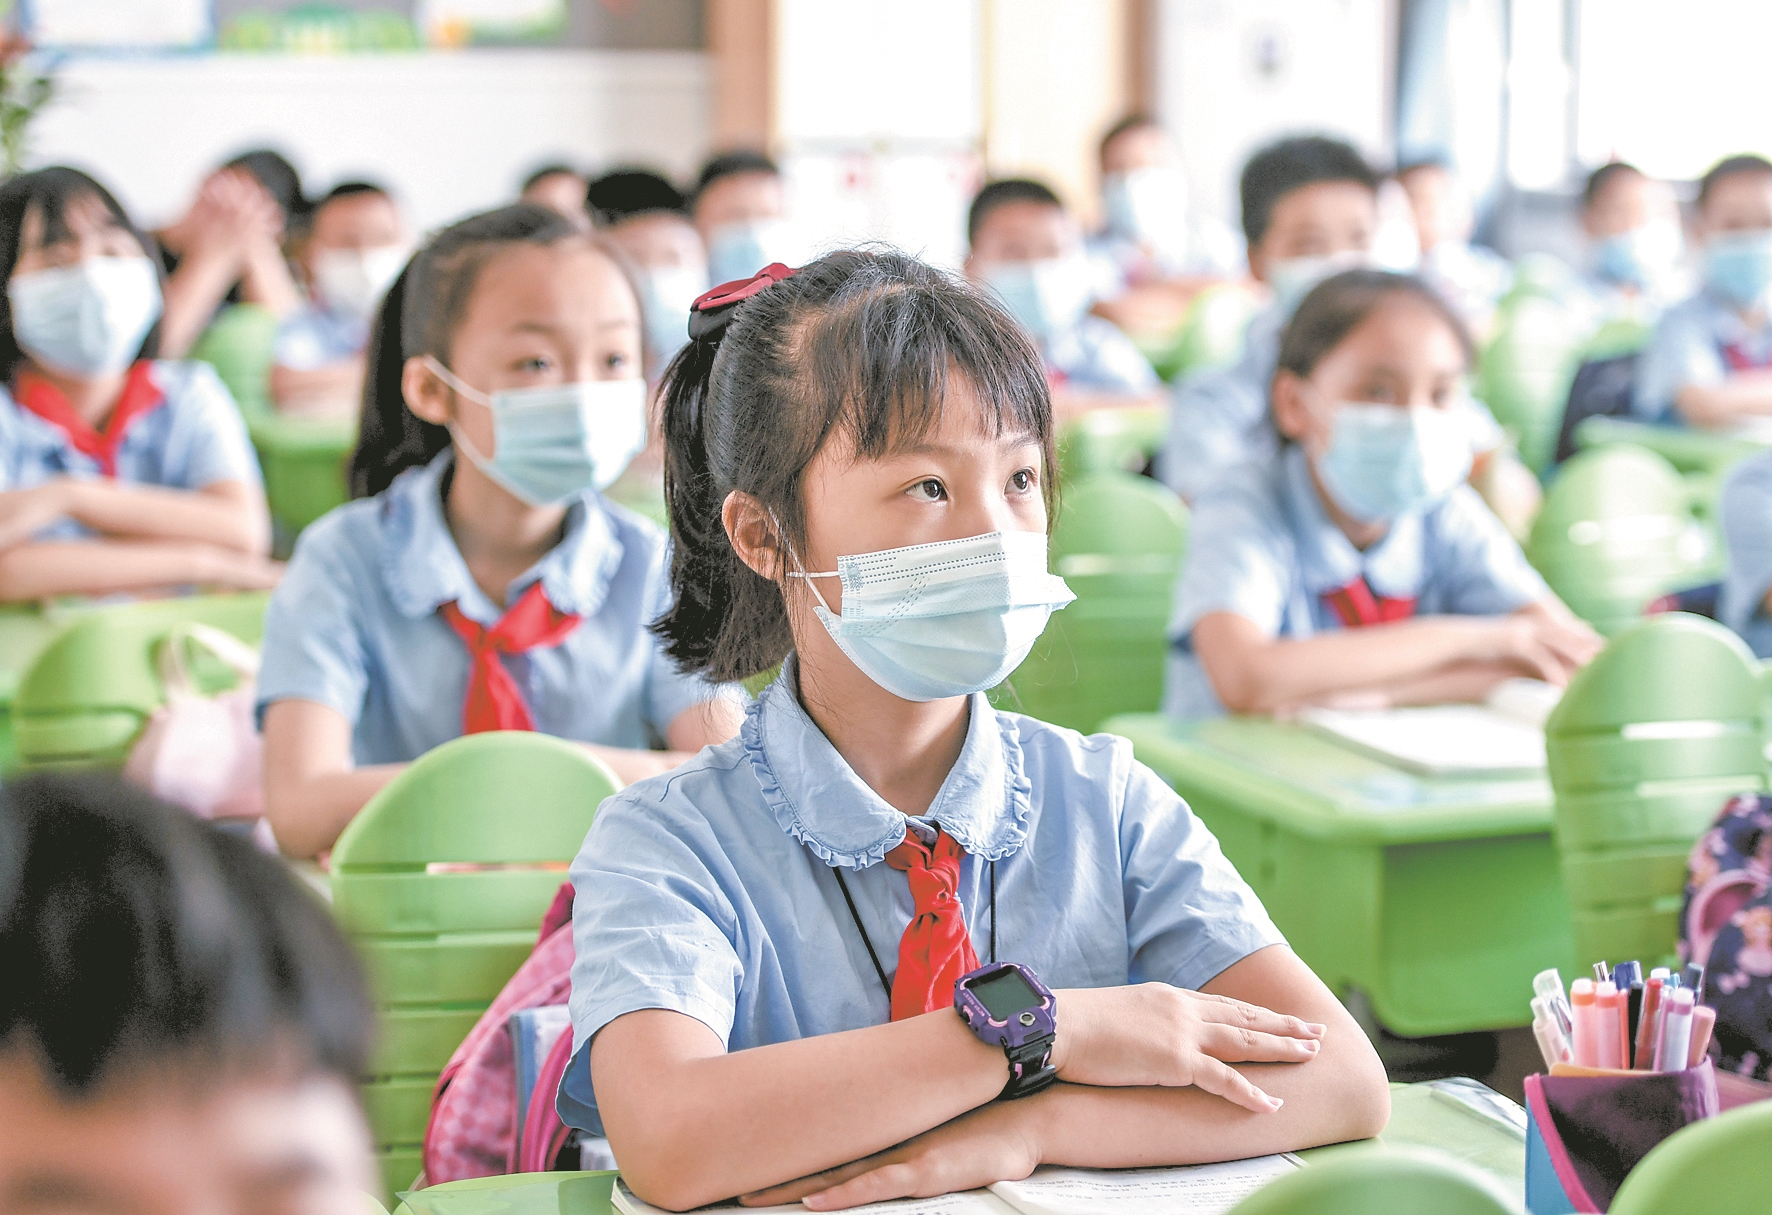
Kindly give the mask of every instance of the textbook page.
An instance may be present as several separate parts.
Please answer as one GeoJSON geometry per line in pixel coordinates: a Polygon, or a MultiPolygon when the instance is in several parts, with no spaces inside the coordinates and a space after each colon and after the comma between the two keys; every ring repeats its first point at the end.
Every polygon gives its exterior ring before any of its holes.
{"type": "Polygon", "coordinates": [[[1102,1170],[1042,1166],[1028,1180],[997,1183],[988,1188],[1024,1215],[1222,1215],[1263,1185],[1300,1167],[1298,1159],[1289,1153],[1206,1165],[1144,1169],[1102,1170]]]}
{"type": "Polygon", "coordinates": [[[1369,710],[1306,709],[1299,714],[1299,720],[1321,733],[1382,759],[1425,775],[1535,775],[1546,769],[1543,730],[1483,705],[1444,705],[1424,707],[1369,710]]]}
{"type": "MultiPolygon", "coordinates": [[[[1016,1215],[1014,1209],[984,1189],[929,1198],[907,1198],[846,1208],[846,1215],[1016,1215]]],[[[624,1179],[618,1177],[611,1194],[614,1207],[625,1215],[672,1215],[637,1197],[627,1186],[624,1179]]],[[[792,1204],[762,1207],[741,1207],[736,1202],[701,1208],[701,1211],[741,1211],[750,1215],[806,1215],[808,1208],[797,1202],[792,1204]]]]}

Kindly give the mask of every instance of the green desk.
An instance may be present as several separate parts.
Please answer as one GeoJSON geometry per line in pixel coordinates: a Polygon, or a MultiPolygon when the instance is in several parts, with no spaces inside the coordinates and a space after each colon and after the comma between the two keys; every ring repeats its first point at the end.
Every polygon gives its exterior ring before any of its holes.
{"type": "Polygon", "coordinates": [[[1682,473],[1714,474],[1723,472],[1740,460],[1768,448],[1766,441],[1744,436],[1679,426],[1653,424],[1611,417],[1591,417],[1578,424],[1575,437],[1579,447],[1586,448],[1615,444],[1631,444],[1649,449],[1660,455],[1682,473]]]}
{"type": "Polygon", "coordinates": [[[1572,974],[1574,950],[1567,899],[1551,838],[1552,796],[1547,779],[1425,778],[1363,754],[1299,725],[1251,717],[1179,722],[1154,714],[1114,717],[1101,728],[1131,739],[1138,757],[1171,784],[1217,836],[1226,855],[1255,890],[1294,949],[1339,996],[1360,989],[1388,1030],[1409,1038],[1528,1025],[1532,975],[1552,965],[1572,974]]]}
{"type": "MultiPolygon", "coordinates": [[[[1307,1163],[1332,1154],[1373,1150],[1373,1145],[1426,1147],[1445,1152],[1495,1177],[1523,1202],[1524,1139],[1422,1085],[1392,1085],[1393,1108],[1390,1124],[1377,1140],[1308,1150],[1299,1154],[1307,1163]]],[[[617,1215],[610,1199],[614,1176],[613,1172],[559,1173],[482,1178],[452,1183],[406,1194],[394,1215],[617,1215]]]]}
{"type": "Polygon", "coordinates": [[[0,773],[10,773],[16,766],[17,760],[12,719],[12,709],[21,679],[37,656],[67,622],[72,611],[55,605],[14,604],[0,606],[0,773]]]}
{"type": "Polygon", "coordinates": [[[248,427],[263,473],[271,515],[294,533],[348,499],[346,465],[357,440],[356,418],[307,418],[287,416],[268,412],[248,413],[248,427]]]}

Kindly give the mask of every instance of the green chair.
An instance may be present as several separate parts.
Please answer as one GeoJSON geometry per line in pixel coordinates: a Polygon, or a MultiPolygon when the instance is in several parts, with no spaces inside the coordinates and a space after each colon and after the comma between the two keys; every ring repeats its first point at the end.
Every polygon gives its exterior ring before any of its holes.
{"type": "Polygon", "coordinates": [[[226,307],[218,314],[191,349],[189,357],[211,364],[243,413],[249,417],[265,413],[271,409],[268,382],[278,324],[277,317],[268,309],[256,304],[239,304],[226,307]]]}
{"type": "Polygon", "coordinates": [[[376,1060],[363,1092],[387,1196],[407,1188],[418,1171],[433,1087],[452,1053],[536,944],[540,920],[565,878],[564,864],[578,853],[598,806],[622,784],[605,765],[576,744],[531,732],[493,732],[455,739],[420,757],[373,798],[342,833],[329,859],[333,913],[362,956],[381,1018],[376,1060]]]}
{"type": "Polygon", "coordinates": [[[36,604],[0,604],[0,775],[11,772],[17,765],[12,716],[13,705],[23,676],[38,655],[67,622],[66,613],[36,604]]]}
{"type": "Polygon", "coordinates": [[[1249,321],[1262,307],[1262,299],[1245,284],[1230,282],[1204,288],[1191,300],[1175,333],[1168,340],[1142,348],[1163,381],[1172,382],[1192,372],[1233,363],[1242,353],[1245,332],[1249,321]]]}
{"type": "MultiPolygon", "coordinates": [[[[207,623],[256,644],[261,638],[268,593],[243,593],[148,600],[85,609],[40,650],[20,681],[12,707],[13,740],[20,767],[120,766],[151,713],[163,703],[164,694],[155,665],[156,648],[175,625],[190,622],[207,623]]],[[[194,670],[200,685],[216,691],[233,684],[233,672],[200,661],[194,670]]]]}
{"type": "Polygon", "coordinates": [[[1060,486],[1092,474],[1110,471],[1138,473],[1148,464],[1164,441],[1167,424],[1167,411],[1159,408],[1094,409],[1074,419],[1063,428],[1058,441],[1060,486]]]}
{"type": "Polygon", "coordinates": [[[1548,769],[1555,796],[1553,835],[1568,896],[1578,962],[1640,958],[1657,965],[1675,949],[1688,852],[1730,795],[1766,788],[1765,692],[1758,664],[1735,634],[1711,621],[1680,613],[1642,620],[1614,638],[1603,652],[1574,678],[1545,726],[1548,769]]]}
{"type": "Polygon", "coordinates": [[[249,431],[263,470],[267,499],[273,518],[292,535],[348,499],[347,466],[357,438],[357,419],[293,417],[269,412],[248,417],[249,431]]]}
{"type": "Polygon", "coordinates": [[[1671,1211],[1689,1211],[1696,1215],[1763,1215],[1772,1205],[1772,1101],[1759,1101],[1686,1126],[1652,1149],[1627,1176],[1610,1205],[1611,1215],[1664,1215],[1671,1211]]]}
{"type": "Polygon", "coordinates": [[[1453,1157],[1427,1150],[1373,1148],[1356,1150],[1324,1160],[1270,1182],[1232,1208],[1231,1215],[1507,1215],[1524,1215],[1523,1207],[1494,1180],[1453,1157]]]}
{"type": "Polygon", "coordinates": [[[1622,445],[1581,452],[1566,462],[1551,485],[1525,546],[1529,560],[1573,611],[1603,633],[1613,634],[1639,617],[1649,602],[1679,587],[1699,581],[1712,556],[1709,536],[1693,514],[1689,486],[1664,459],[1644,449],[1622,445]]]}
{"type": "Polygon", "coordinates": [[[1494,332],[1478,361],[1479,392],[1499,422],[1514,436],[1522,460],[1535,471],[1544,469],[1551,463],[1570,387],[1588,334],[1585,320],[1552,295],[1536,290],[1515,290],[1498,307],[1494,332]]]}
{"type": "Polygon", "coordinates": [[[1587,340],[1580,353],[1580,359],[1584,362],[1618,357],[1640,351],[1653,333],[1653,327],[1642,320],[1632,317],[1619,317],[1603,323],[1587,340]]]}
{"type": "Polygon", "coordinates": [[[1161,704],[1171,590],[1185,550],[1188,525],[1186,509],[1173,493],[1147,478],[1106,471],[1084,479],[1065,490],[1051,545],[1052,569],[1065,579],[1078,598],[1053,618],[1029,657],[992,696],[998,706],[1089,733],[1115,713],[1154,711],[1161,704]]]}

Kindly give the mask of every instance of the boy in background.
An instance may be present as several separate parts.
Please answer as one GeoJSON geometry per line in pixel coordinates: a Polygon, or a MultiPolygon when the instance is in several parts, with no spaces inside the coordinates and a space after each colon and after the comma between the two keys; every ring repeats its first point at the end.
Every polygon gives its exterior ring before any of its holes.
{"type": "Polygon", "coordinates": [[[690,206],[690,216],[705,245],[711,283],[715,285],[749,277],[768,264],[779,262],[796,267],[804,258],[805,248],[789,223],[786,185],[777,164],[763,153],[741,150],[715,156],[702,167],[690,206]]]}

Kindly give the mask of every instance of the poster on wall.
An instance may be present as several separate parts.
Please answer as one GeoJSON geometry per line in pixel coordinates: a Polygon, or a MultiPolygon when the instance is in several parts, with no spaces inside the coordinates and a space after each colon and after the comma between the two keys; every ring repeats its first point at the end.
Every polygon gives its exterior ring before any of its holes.
{"type": "Polygon", "coordinates": [[[214,35],[213,0],[26,0],[20,11],[21,31],[30,42],[39,47],[75,49],[102,48],[168,50],[200,48],[211,44],[214,35]]]}
{"type": "Polygon", "coordinates": [[[555,40],[566,31],[568,20],[568,0],[418,0],[415,15],[416,23],[430,45],[446,47],[493,43],[519,43],[555,40]]]}

